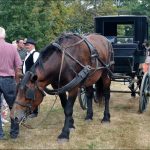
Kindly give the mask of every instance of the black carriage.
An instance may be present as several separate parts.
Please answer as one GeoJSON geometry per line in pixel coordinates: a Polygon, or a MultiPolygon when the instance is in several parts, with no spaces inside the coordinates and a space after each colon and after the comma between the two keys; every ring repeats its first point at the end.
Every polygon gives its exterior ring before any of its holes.
{"type": "MultiPolygon", "coordinates": [[[[101,16],[99,17],[95,17],[94,21],[95,25],[95,32],[104,36],[109,40],[111,41],[114,51],[114,72],[112,78],[113,81],[124,82],[129,82],[129,91],[125,91],[125,93],[131,93],[131,96],[135,96],[136,93],[140,94],[139,112],[143,112],[145,110],[148,100],[149,96],[149,79],[148,75],[143,76],[143,72],[141,67],[139,66],[145,61],[146,55],[146,50],[144,46],[143,45],[144,41],[148,41],[148,18],[145,16],[101,16]],[[139,90],[140,87],[140,92],[139,90]]],[[[83,90],[80,95],[84,102],[86,102],[86,97],[84,97],[83,90]]],[[[114,92],[124,92],[122,91],[111,91],[114,92]]]]}
{"type": "Polygon", "coordinates": [[[101,17],[96,17],[95,20],[95,32],[103,35],[110,40],[113,46],[115,63],[114,70],[115,73],[122,73],[127,75],[131,75],[135,73],[138,74],[139,64],[143,63],[145,59],[146,53],[145,54],[145,49],[142,44],[143,44],[144,40],[148,40],[148,26],[147,17],[145,16],[105,16],[101,17]]]}

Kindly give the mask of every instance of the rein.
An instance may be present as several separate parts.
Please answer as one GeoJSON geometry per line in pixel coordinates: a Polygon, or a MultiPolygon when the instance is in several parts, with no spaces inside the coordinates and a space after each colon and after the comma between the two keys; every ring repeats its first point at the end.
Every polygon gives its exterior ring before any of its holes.
{"type": "MultiPolygon", "coordinates": [[[[84,67],[86,67],[76,59],[69,53],[66,51],[65,50],[70,47],[68,46],[65,48],[61,48],[61,46],[57,43],[52,43],[53,46],[57,47],[60,51],[68,56],[73,60],[81,66],[84,67]]],[[[80,43],[84,41],[83,39],[78,42],[74,44],[74,46],[79,44],[80,43]]],[[[73,45],[70,45],[71,48],[73,45]]]]}
{"type": "Polygon", "coordinates": [[[47,113],[45,117],[35,126],[34,127],[24,122],[24,120],[19,124],[29,129],[35,129],[44,123],[45,121],[52,111],[52,109],[53,109],[57,99],[57,96],[54,97],[56,97],[54,101],[52,106],[51,107],[51,108],[47,113]]]}

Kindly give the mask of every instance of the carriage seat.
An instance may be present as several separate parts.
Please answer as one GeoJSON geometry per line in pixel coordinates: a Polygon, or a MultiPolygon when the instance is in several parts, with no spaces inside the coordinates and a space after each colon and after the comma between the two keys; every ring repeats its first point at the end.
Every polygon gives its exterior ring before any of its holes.
{"type": "Polygon", "coordinates": [[[125,43],[121,44],[113,44],[114,54],[115,65],[114,68],[114,72],[119,73],[132,73],[134,70],[134,59],[136,52],[138,49],[138,45],[135,43],[125,43]]]}

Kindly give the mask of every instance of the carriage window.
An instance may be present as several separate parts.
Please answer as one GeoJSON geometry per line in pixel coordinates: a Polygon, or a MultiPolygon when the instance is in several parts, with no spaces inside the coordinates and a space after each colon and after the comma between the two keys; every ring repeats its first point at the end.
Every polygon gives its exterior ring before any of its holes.
{"type": "Polygon", "coordinates": [[[131,24],[117,24],[117,43],[133,43],[134,31],[134,26],[131,24]]]}

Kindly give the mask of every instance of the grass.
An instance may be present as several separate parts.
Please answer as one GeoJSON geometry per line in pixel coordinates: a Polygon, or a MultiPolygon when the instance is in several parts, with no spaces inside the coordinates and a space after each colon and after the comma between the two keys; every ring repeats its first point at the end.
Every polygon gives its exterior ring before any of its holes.
{"type": "MultiPolygon", "coordinates": [[[[80,108],[78,100],[76,102],[74,108],[75,131],[71,132],[70,137],[70,141],[66,143],[59,144],[57,141],[57,137],[60,133],[62,129],[64,121],[64,114],[58,99],[51,112],[49,112],[53,104],[55,97],[53,96],[47,96],[44,100],[40,107],[40,112],[38,117],[27,121],[27,124],[31,125],[35,129],[28,129],[22,126],[20,128],[20,135],[18,139],[14,140],[10,139],[8,134],[9,130],[9,125],[5,125],[5,129],[7,140],[3,141],[0,141],[0,149],[90,149],[88,150],[97,149],[150,149],[150,108],[149,105],[145,113],[141,114],[137,114],[138,108],[138,101],[139,97],[133,98],[130,97],[130,94],[115,93],[111,93],[110,107],[111,117],[111,124],[101,124],[101,120],[103,116],[103,108],[101,105],[100,107],[94,104],[94,116],[93,121],[89,122],[85,122],[84,119],[86,112],[80,108]]],[[[120,88],[120,83],[113,83],[112,88],[120,88]]],[[[126,90],[127,85],[121,85],[122,89],[126,90]]]]}

